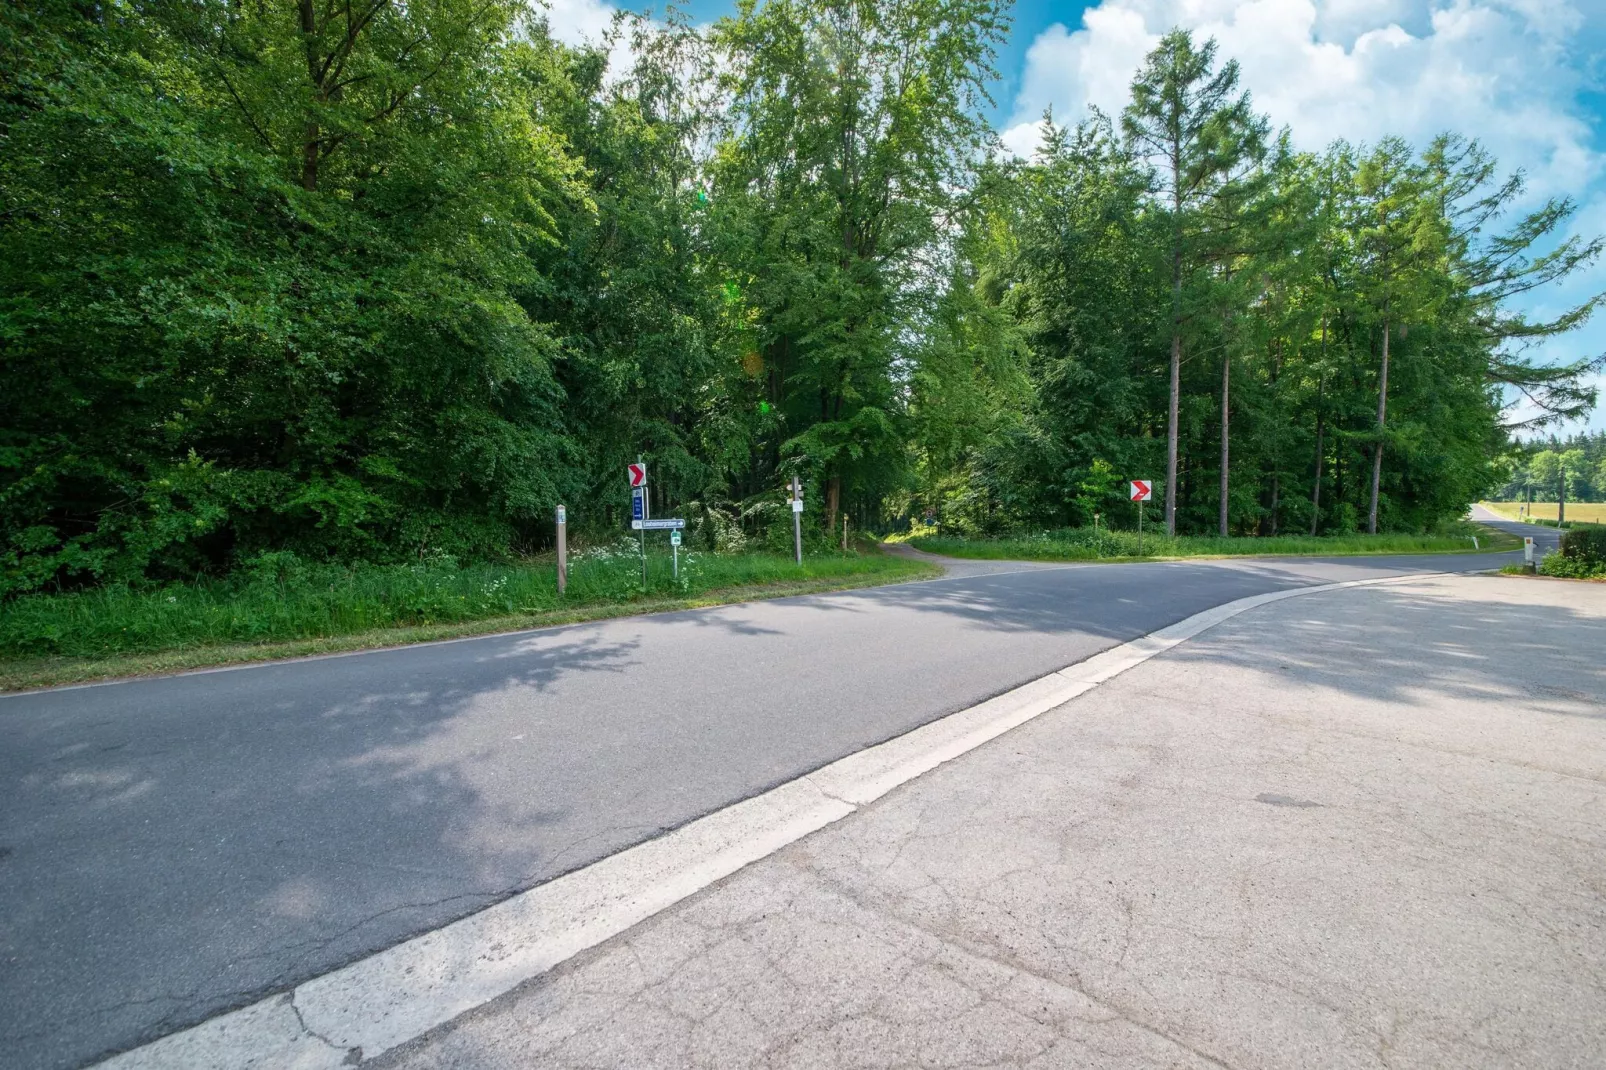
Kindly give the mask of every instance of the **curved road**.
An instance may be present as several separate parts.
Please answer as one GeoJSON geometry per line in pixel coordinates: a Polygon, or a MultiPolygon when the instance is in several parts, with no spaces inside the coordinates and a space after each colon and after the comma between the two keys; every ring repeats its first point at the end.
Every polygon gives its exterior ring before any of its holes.
{"type": "Polygon", "coordinates": [[[1518,559],[1512,554],[1036,567],[969,564],[946,579],[301,661],[0,697],[0,1065],[17,1070],[80,1066],[316,976],[936,718],[1217,604],[1268,590],[1398,573],[1483,570],[1518,559]]]}

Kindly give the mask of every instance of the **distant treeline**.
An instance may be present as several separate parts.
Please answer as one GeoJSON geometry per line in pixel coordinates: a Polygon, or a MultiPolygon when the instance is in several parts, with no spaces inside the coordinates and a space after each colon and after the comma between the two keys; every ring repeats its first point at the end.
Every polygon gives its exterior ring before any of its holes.
{"type": "Polygon", "coordinates": [[[0,589],[213,575],[284,552],[320,561],[495,558],[545,546],[559,501],[582,532],[622,524],[625,462],[648,459],[656,508],[695,513],[758,539],[790,519],[774,505],[784,478],[803,476],[814,538],[930,516],[951,532],[979,534],[1132,519],[1125,480],[1156,479],[1155,520],[1182,532],[1263,533],[1425,529],[1499,482],[1504,403],[1521,393],[1541,417],[1574,416],[1589,404],[1588,361],[1537,368],[1523,347],[1582,323],[1593,301],[1542,324],[1517,315],[1511,302],[1595,259],[1599,242],[1558,240],[1574,208],[1561,200],[1518,211],[1523,187],[1468,139],[1294,152],[1237,86],[1237,67],[1180,31],[1164,38],[1137,76],[1127,112],[1048,123],[1032,160],[1007,158],[982,116],[1009,10],[997,0],[763,0],[708,28],[619,22],[628,69],[608,70],[608,51],[559,45],[522,0],[359,0],[346,4],[104,4],[38,0],[0,8],[0,589]]]}

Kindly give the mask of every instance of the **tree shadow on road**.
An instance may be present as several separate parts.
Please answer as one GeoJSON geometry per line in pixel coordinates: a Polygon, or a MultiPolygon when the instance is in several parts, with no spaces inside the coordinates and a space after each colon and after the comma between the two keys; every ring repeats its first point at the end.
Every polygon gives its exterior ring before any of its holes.
{"type": "MultiPolygon", "coordinates": [[[[1444,699],[1504,703],[1517,713],[1606,720],[1606,618],[1579,608],[1435,594],[1432,589],[1384,586],[1301,597],[1261,616],[1254,611],[1230,623],[1224,631],[1175,648],[1166,657],[1200,663],[1237,665],[1272,675],[1290,689],[1316,687],[1359,698],[1414,706],[1444,699]],[[1362,616],[1353,614],[1359,599],[1362,616]]],[[[1522,580],[1488,580],[1492,583],[1523,583],[1522,580]]]]}

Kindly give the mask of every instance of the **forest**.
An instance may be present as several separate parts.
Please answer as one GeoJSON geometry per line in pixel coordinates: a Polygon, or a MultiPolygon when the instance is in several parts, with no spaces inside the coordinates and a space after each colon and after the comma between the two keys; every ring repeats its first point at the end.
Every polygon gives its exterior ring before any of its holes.
{"type": "MultiPolygon", "coordinates": [[[[812,542],[923,525],[974,537],[1135,520],[1125,481],[1156,481],[1147,522],[1176,534],[1265,535],[1428,531],[1510,480],[1513,433],[1586,413],[1598,356],[1541,361],[1537,347],[1582,325],[1599,298],[1539,320],[1521,311],[1533,295],[1596,261],[1601,240],[1568,236],[1575,205],[1535,198],[1476,141],[1477,130],[1304,152],[1266,120],[1215,43],[1172,31],[1146,59],[1122,114],[1047,115],[1033,156],[1010,156],[985,118],[1010,6],[1000,0],[745,0],[715,24],[622,17],[607,47],[569,48],[517,0],[112,0],[28,0],[0,14],[0,595],[224,575],[290,554],[315,562],[502,561],[549,547],[559,502],[577,538],[626,528],[626,462],[649,462],[654,514],[687,516],[708,549],[791,544],[782,484],[802,478],[812,542]]],[[[1576,477],[1606,491],[1598,441],[1576,477]]]]}

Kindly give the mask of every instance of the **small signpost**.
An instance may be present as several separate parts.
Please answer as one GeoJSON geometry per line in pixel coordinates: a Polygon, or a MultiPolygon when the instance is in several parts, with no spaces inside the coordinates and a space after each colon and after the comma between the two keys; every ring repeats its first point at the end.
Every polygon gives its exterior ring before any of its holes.
{"type": "Polygon", "coordinates": [[[1142,533],[1143,503],[1150,499],[1152,495],[1152,481],[1146,480],[1132,480],[1130,484],[1130,500],[1138,502],[1138,556],[1142,557],[1142,533]]]}
{"type": "Polygon", "coordinates": [[[679,518],[651,519],[645,462],[640,461],[627,465],[627,474],[632,490],[631,528],[640,533],[640,545],[643,585],[644,591],[648,582],[647,561],[645,553],[645,535],[647,531],[670,530],[673,561],[672,566],[675,577],[678,578],[678,548],[681,542],[679,531],[685,527],[685,519],[679,518]]]}
{"type": "Polygon", "coordinates": [[[647,589],[648,581],[647,560],[645,554],[645,524],[648,518],[648,503],[647,472],[645,462],[638,458],[638,462],[627,465],[627,478],[632,491],[632,527],[641,532],[639,545],[642,571],[643,591],[647,589]]]}
{"type": "Polygon", "coordinates": [[[567,579],[566,556],[566,510],[564,505],[560,504],[556,506],[557,589],[561,598],[565,594],[567,579]]]}
{"type": "Polygon", "coordinates": [[[791,508],[794,519],[794,545],[795,561],[800,567],[802,562],[801,537],[801,515],[803,511],[802,486],[799,479],[795,474],[791,481],[791,508]]]}

